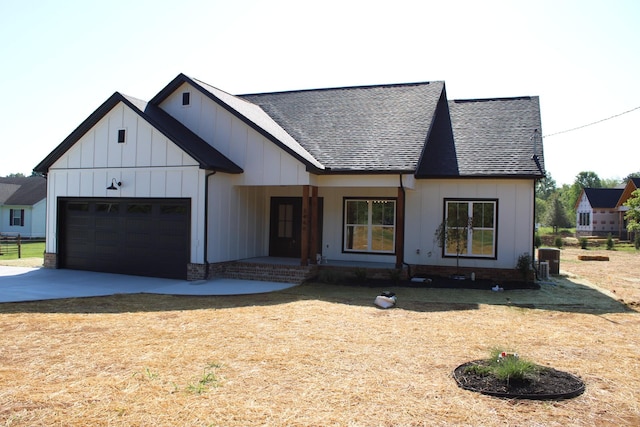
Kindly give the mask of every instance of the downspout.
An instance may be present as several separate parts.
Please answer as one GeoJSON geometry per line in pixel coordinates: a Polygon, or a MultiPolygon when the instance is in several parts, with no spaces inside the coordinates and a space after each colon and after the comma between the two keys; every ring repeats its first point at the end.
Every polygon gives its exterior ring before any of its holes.
{"type": "MultiPolygon", "coordinates": [[[[403,236],[405,236],[403,239],[403,245],[407,246],[406,245],[405,226],[406,220],[406,193],[405,189],[403,185],[402,173],[400,173],[399,176],[400,188],[403,195],[403,208],[405,212],[403,212],[403,224],[401,225],[403,228],[403,236]]],[[[408,277],[411,278],[411,266],[405,262],[404,257],[404,251],[403,249],[402,254],[401,264],[407,266],[408,273],[408,277]]]]}
{"type": "Polygon", "coordinates": [[[536,257],[535,255],[536,221],[536,187],[538,182],[535,178],[533,181],[533,217],[534,223],[532,239],[532,252],[531,260],[532,266],[536,280],[539,280],[538,269],[536,268],[535,261],[536,257]]]}
{"type": "MultiPolygon", "coordinates": [[[[535,265],[535,251],[536,221],[536,190],[538,179],[533,178],[533,212],[534,228],[533,226],[531,261],[534,273],[536,279],[539,280],[538,271],[535,265]]],[[[534,129],[534,135],[532,136],[533,144],[533,154],[531,158],[535,163],[537,168],[540,172],[542,176],[539,180],[545,179],[546,174],[541,165],[539,156],[537,154],[536,146],[537,138],[540,137],[538,129],[534,129]]],[[[542,148],[542,142],[541,145],[542,148]]]]}
{"type": "Polygon", "coordinates": [[[205,202],[204,211],[205,220],[204,225],[204,237],[203,241],[204,246],[203,255],[204,253],[205,273],[205,280],[208,280],[209,276],[209,272],[208,251],[208,224],[209,220],[208,216],[209,186],[209,177],[217,173],[215,171],[208,173],[205,177],[205,193],[204,204],[205,202]]]}

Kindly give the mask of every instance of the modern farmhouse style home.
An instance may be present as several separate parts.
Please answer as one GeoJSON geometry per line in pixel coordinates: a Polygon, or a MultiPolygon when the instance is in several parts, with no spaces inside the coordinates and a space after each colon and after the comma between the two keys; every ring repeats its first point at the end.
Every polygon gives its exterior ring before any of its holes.
{"type": "Polygon", "coordinates": [[[476,277],[517,278],[515,267],[520,254],[534,254],[534,183],[545,175],[538,97],[447,100],[444,81],[233,95],[181,73],[148,102],[114,93],[34,169],[48,177],[46,263],[48,267],[191,279],[230,276],[299,282],[328,267],[401,269],[406,273],[451,273],[457,268],[476,277]],[[464,231],[463,246],[439,242],[434,235],[441,224],[464,231]],[[465,218],[464,227],[450,219],[465,218]]]}

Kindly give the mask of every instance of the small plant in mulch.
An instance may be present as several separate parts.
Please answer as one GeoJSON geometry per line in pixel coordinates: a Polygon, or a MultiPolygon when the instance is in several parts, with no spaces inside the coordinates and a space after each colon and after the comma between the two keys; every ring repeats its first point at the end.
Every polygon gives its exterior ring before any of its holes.
{"type": "Polygon", "coordinates": [[[585,388],[584,382],[574,375],[548,367],[544,367],[519,357],[517,353],[494,349],[488,359],[472,361],[459,366],[453,371],[453,376],[459,386],[464,389],[496,397],[545,400],[555,400],[575,397],[583,393],[585,388]]]}

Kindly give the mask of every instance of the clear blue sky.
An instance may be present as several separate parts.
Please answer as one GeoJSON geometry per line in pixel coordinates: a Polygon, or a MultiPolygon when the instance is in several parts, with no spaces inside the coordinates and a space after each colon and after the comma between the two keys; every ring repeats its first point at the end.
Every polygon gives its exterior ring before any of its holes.
{"type": "MultiPolygon", "coordinates": [[[[541,100],[543,134],[549,135],[596,121],[640,107],[640,4],[637,0],[581,1],[550,0],[536,1],[354,1],[246,0],[54,1],[0,0],[0,85],[1,101],[0,176],[18,172],[26,174],[115,91],[148,100],[181,71],[233,94],[341,86],[445,80],[449,99],[538,95],[541,100]]],[[[580,171],[594,171],[602,178],[619,178],[640,170],[640,140],[636,124],[640,123],[640,109],[599,124],[544,139],[546,167],[558,184],[571,183],[580,171]]]]}

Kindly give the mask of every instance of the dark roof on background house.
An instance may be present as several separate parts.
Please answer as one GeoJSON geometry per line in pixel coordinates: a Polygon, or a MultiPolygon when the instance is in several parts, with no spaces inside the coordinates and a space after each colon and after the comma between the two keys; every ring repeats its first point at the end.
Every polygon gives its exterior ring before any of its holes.
{"type": "Polygon", "coordinates": [[[47,173],[49,168],[90,129],[120,102],[124,103],[150,124],[197,161],[201,168],[231,173],[241,173],[242,169],[219,152],[205,141],[157,106],[135,98],[126,96],[116,92],[96,110],[38,165],[33,169],[38,172],[47,173]]]}
{"type": "Polygon", "coordinates": [[[46,179],[38,176],[32,177],[18,177],[8,178],[0,177],[0,205],[23,206],[31,206],[46,198],[46,179]]]}
{"type": "Polygon", "coordinates": [[[615,208],[624,190],[621,188],[584,188],[584,192],[592,208],[615,208]]]}

